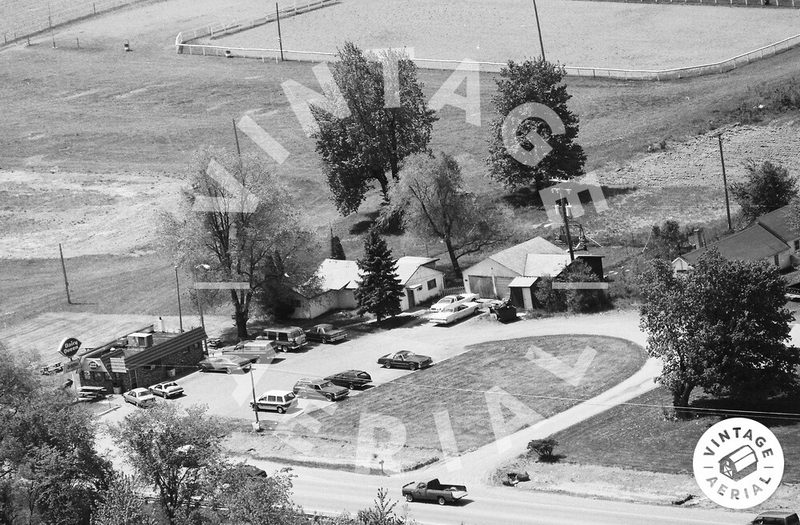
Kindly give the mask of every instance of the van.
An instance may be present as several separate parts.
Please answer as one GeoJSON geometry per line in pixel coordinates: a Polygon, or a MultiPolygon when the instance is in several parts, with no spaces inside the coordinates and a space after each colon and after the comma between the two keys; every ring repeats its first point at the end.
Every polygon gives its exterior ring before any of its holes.
{"type": "Polygon", "coordinates": [[[292,350],[297,350],[306,344],[306,335],[302,329],[294,326],[288,327],[278,327],[268,328],[263,331],[263,335],[258,339],[265,339],[274,342],[278,350],[285,352],[292,350]]]}
{"type": "Polygon", "coordinates": [[[276,390],[271,390],[262,394],[255,402],[250,402],[251,409],[255,411],[275,411],[282,415],[296,403],[296,397],[294,393],[290,391],[276,390]]]}
{"type": "Polygon", "coordinates": [[[800,525],[800,519],[796,513],[789,511],[768,511],[760,514],[750,523],[753,525],[800,525]]]}
{"type": "Polygon", "coordinates": [[[237,344],[235,347],[223,350],[223,354],[228,355],[235,355],[249,360],[252,362],[262,362],[260,363],[270,362],[276,355],[275,349],[276,345],[273,341],[265,340],[255,340],[251,341],[243,341],[237,344]]]}

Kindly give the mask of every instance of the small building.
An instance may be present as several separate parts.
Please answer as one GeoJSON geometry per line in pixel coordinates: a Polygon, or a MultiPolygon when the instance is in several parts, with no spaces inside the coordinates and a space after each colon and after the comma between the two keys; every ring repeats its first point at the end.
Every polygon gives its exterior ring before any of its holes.
{"type": "Polygon", "coordinates": [[[429,299],[442,295],[444,288],[444,273],[435,268],[436,258],[405,256],[398,259],[396,268],[400,281],[404,288],[404,295],[401,299],[401,310],[406,311],[429,299]]]}
{"type": "MultiPolygon", "coordinates": [[[[509,299],[512,304],[518,308],[530,309],[536,307],[535,288],[540,278],[544,276],[556,277],[573,264],[567,251],[541,237],[537,237],[496,253],[477,263],[463,272],[464,284],[467,293],[476,293],[483,298],[509,299]]],[[[575,254],[575,260],[581,260],[601,279],[603,275],[602,256],[587,254],[575,254]]]]}
{"type": "MultiPolygon", "coordinates": [[[[357,261],[325,259],[315,273],[317,285],[310,290],[294,289],[294,310],[292,317],[298,319],[313,319],[331,310],[357,308],[357,303],[354,293],[361,280],[357,261]]],[[[401,309],[405,311],[428,299],[442,294],[444,287],[444,274],[435,268],[436,258],[405,256],[396,260],[396,267],[399,279],[404,288],[404,295],[401,299],[401,309]]]]}
{"type": "Polygon", "coordinates": [[[186,375],[197,370],[197,365],[204,357],[202,341],[207,337],[202,328],[196,328],[182,333],[157,331],[151,325],[80,355],[79,369],[81,386],[103,386],[107,391],[119,393],[138,387],[147,387],[154,384],[186,375]]]}

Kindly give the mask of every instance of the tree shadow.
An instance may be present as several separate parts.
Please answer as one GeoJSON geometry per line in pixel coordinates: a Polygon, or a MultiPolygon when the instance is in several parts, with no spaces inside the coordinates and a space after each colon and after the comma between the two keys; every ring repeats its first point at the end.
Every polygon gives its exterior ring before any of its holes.
{"type": "Polygon", "coordinates": [[[793,393],[765,399],[751,398],[718,398],[704,397],[693,400],[691,407],[701,409],[700,413],[694,412],[696,418],[707,417],[720,417],[724,418],[737,417],[742,417],[755,420],[769,427],[793,426],[800,423],[800,393],[793,393]],[[764,413],[772,413],[772,416],[764,413]]]}
{"type": "Polygon", "coordinates": [[[349,232],[352,235],[360,235],[365,233],[374,225],[379,214],[379,211],[374,211],[365,213],[367,219],[359,221],[355,223],[350,227],[349,232]]]}
{"type": "MultiPolygon", "coordinates": [[[[541,197],[541,191],[549,191],[552,186],[538,191],[530,187],[523,187],[513,190],[502,197],[503,201],[515,208],[532,208],[543,209],[544,206],[541,197]]],[[[637,190],[638,188],[634,186],[609,186],[601,185],[604,198],[608,199],[614,197],[627,194],[637,190]]],[[[592,203],[592,199],[589,190],[588,189],[577,192],[581,204],[586,205],[592,203]]]]}

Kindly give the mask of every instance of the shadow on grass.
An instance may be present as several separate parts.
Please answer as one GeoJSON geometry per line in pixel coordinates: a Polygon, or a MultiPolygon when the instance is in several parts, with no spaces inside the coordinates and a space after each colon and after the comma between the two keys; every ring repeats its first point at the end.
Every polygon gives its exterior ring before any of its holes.
{"type": "Polygon", "coordinates": [[[745,399],[737,398],[716,398],[704,397],[693,400],[691,407],[701,409],[701,412],[692,412],[697,415],[688,419],[712,417],[742,417],[755,420],[769,427],[793,426],[800,423],[800,393],[792,393],[792,394],[765,399],[749,398],[745,399]],[[773,417],[763,413],[774,413],[773,417]]]}
{"type": "MultiPolygon", "coordinates": [[[[512,191],[501,198],[508,204],[515,208],[522,208],[529,207],[543,209],[543,203],[541,197],[541,192],[529,187],[523,187],[512,191]]],[[[629,186],[621,187],[600,185],[605,199],[630,193],[638,188],[629,186]]],[[[580,202],[585,205],[591,203],[592,199],[588,189],[578,192],[580,202]]],[[[550,191],[552,187],[541,189],[541,191],[550,191]]]]}

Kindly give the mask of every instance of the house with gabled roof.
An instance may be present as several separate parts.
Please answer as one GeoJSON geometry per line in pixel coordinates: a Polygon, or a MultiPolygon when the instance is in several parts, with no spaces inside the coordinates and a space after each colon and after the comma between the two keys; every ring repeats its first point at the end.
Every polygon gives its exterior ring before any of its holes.
{"type": "MultiPolygon", "coordinates": [[[[357,306],[354,292],[358,287],[361,279],[357,261],[325,259],[315,273],[316,286],[303,289],[295,289],[293,299],[295,308],[292,317],[306,319],[315,318],[329,311],[339,309],[351,309],[357,306]]],[[[404,288],[404,294],[401,299],[401,310],[405,311],[424,301],[442,294],[444,287],[444,273],[435,268],[436,258],[405,256],[396,260],[396,268],[399,279],[404,288]]]]}
{"type": "MultiPolygon", "coordinates": [[[[520,308],[530,309],[535,306],[534,288],[542,276],[557,277],[572,264],[569,253],[564,249],[539,236],[529,240],[491,255],[474,265],[463,271],[464,286],[467,293],[476,293],[483,298],[511,299],[512,304],[520,308]]],[[[575,260],[582,260],[597,274],[602,277],[602,256],[586,254],[575,254],[575,260]]]]}
{"type": "Polygon", "coordinates": [[[791,218],[792,206],[785,206],[760,217],[751,225],[744,229],[724,237],[716,242],[706,246],[702,246],[673,260],[672,265],[675,272],[679,273],[691,270],[703,254],[713,247],[717,249],[722,257],[730,260],[751,261],[763,261],[776,266],[782,270],[787,270],[800,262],[800,230],[791,218]]]}

